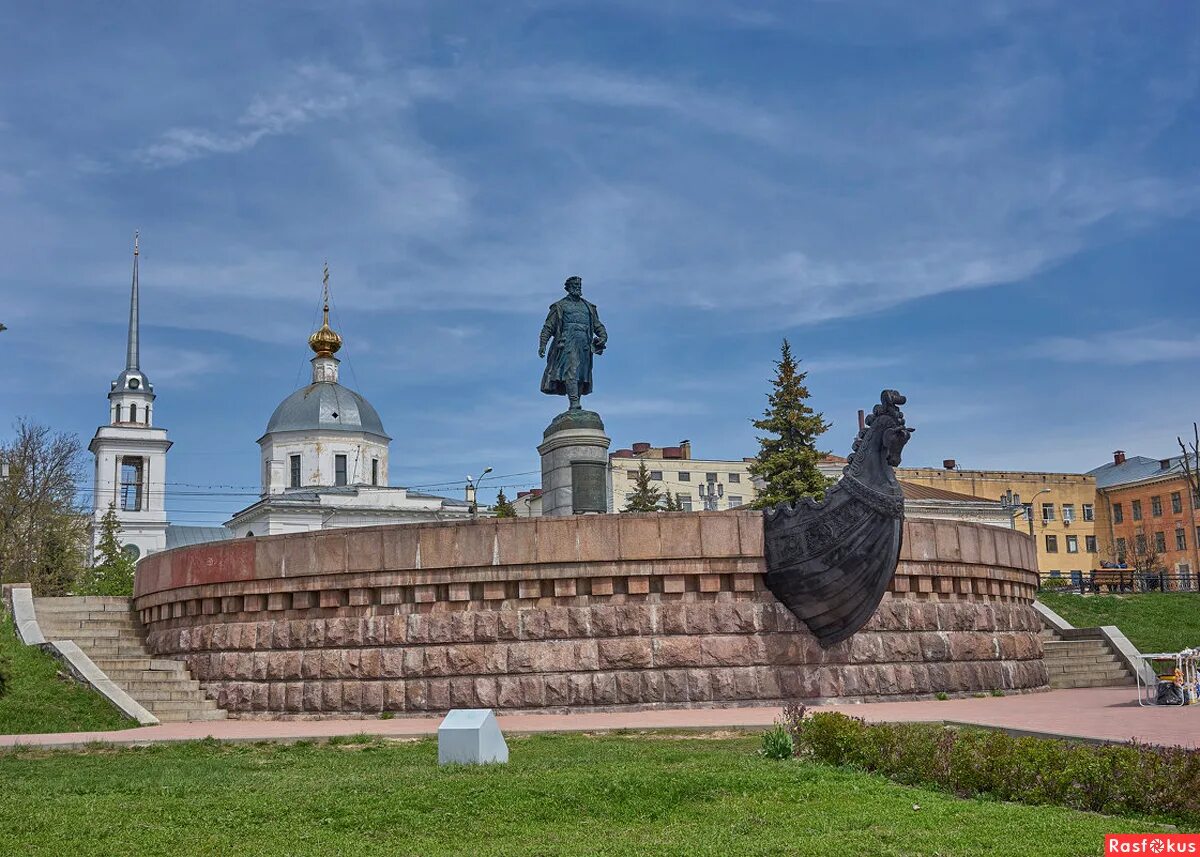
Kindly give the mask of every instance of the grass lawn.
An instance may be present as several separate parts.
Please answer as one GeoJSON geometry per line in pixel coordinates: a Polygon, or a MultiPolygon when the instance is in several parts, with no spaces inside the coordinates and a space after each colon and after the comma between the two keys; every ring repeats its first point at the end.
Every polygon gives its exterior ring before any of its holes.
{"type": "Polygon", "coordinates": [[[1151,593],[1124,595],[1096,595],[1082,596],[1069,594],[1041,592],[1037,598],[1076,627],[1091,627],[1103,625],[1115,625],[1143,652],[1177,651],[1184,648],[1200,646],[1200,593],[1151,593]]]}
{"type": "Polygon", "coordinates": [[[808,763],[770,761],[757,755],[758,737],[572,736],[510,738],[511,761],[507,766],[438,769],[435,741],[280,745],[224,745],[208,742],[138,749],[79,752],[13,751],[0,756],[0,853],[31,855],[325,855],[691,855],[1043,855],[1101,854],[1104,832],[1144,832],[1155,827],[1145,820],[1110,818],[1066,809],[958,799],[944,793],[895,785],[882,778],[808,763]]]}
{"type": "Polygon", "coordinates": [[[63,667],[58,661],[38,648],[21,644],[15,634],[11,616],[0,614],[0,657],[7,659],[11,672],[11,684],[0,698],[0,734],[17,734],[109,730],[136,726],[135,722],[123,716],[98,694],[74,682],[58,678],[57,674],[63,667]]]}

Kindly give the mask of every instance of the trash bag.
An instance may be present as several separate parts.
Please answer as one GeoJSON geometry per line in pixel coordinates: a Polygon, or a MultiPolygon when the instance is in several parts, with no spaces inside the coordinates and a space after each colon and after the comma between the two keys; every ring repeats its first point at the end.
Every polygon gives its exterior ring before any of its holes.
{"type": "Polygon", "coordinates": [[[1156,704],[1161,705],[1184,705],[1184,697],[1182,689],[1173,682],[1169,681],[1160,681],[1157,686],[1156,700],[1156,704]]]}

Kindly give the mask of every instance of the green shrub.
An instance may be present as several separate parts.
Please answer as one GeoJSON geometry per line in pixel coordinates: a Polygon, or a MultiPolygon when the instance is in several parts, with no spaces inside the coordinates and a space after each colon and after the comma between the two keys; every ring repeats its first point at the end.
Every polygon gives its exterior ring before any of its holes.
{"type": "Polygon", "coordinates": [[[784,724],[779,722],[762,734],[762,743],[761,752],[766,758],[780,760],[790,759],[794,754],[794,745],[792,736],[784,724]]]}
{"type": "Polygon", "coordinates": [[[1052,804],[1108,814],[1166,815],[1192,824],[1200,823],[1200,750],[1131,744],[1094,746],[1032,737],[1014,737],[998,731],[963,731],[930,724],[871,724],[831,711],[810,716],[796,724],[796,753],[821,762],[878,773],[908,785],[937,786],[964,797],[986,794],[1005,800],[1031,804],[1052,804]]]}
{"type": "Polygon", "coordinates": [[[941,701],[944,701],[950,698],[946,692],[938,692],[935,694],[935,698],[941,701]]]}
{"type": "Polygon", "coordinates": [[[0,697],[4,696],[10,682],[11,682],[12,670],[11,664],[6,655],[0,652],[0,697]]]}
{"type": "Polygon", "coordinates": [[[1040,588],[1044,590],[1050,590],[1069,589],[1075,586],[1070,578],[1058,577],[1043,577],[1040,582],[1040,588]]]}

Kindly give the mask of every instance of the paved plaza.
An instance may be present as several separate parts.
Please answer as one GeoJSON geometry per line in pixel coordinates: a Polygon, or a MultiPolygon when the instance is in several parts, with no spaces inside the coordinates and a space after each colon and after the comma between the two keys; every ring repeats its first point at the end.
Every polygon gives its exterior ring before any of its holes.
{"type": "MultiPolygon", "coordinates": [[[[834,710],[875,722],[940,722],[998,728],[1015,732],[1110,742],[1134,740],[1161,745],[1195,747],[1200,733],[1200,707],[1139,707],[1133,687],[1085,688],[1008,696],[937,701],[888,702],[820,707],[813,710],[834,710]]],[[[126,746],[195,740],[211,737],[222,741],[274,741],[323,740],[338,736],[365,734],[387,738],[411,738],[435,735],[441,717],[398,717],[393,719],[245,720],[176,723],[108,732],[0,736],[0,746],[79,747],[96,742],[126,746]]],[[[548,714],[503,714],[498,719],[505,734],[564,732],[600,732],[626,729],[695,730],[752,729],[768,726],[782,713],[778,707],[736,707],[728,708],[548,714]]]]}

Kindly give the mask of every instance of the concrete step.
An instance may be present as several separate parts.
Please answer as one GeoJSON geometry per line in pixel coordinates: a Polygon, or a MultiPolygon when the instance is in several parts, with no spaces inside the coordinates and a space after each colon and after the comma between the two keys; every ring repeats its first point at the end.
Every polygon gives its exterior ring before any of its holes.
{"type": "Polygon", "coordinates": [[[186,669],[186,664],[182,661],[153,658],[143,653],[143,656],[92,659],[103,670],[149,670],[174,672],[186,669]]]}
{"type": "Polygon", "coordinates": [[[215,702],[203,697],[195,697],[187,700],[168,700],[152,702],[146,706],[157,716],[162,713],[198,711],[219,711],[215,702]]]}
{"type": "Polygon", "coordinates": [[[1084,658],[1045,658],[1046,665],[1055,664],[1115,664],[1120,663],[1113,654],[1103,654],[1091,655],[1091,654],[1084,658]]]}
{"type": "Polygon", "coordinates": [[[132,695],[137,696],[138,692],[160,690],[175,692],[200,692],[200,686],[198,681],[184,677],[174,678],[164,679],[142,679],[123,681],[114,678],[113,681],[117,683],[132,695]]]}
{"type": "Polygon", "coordinates": [[[82,613],[95,612],[130,613],[132,609],[131,598],[115,598],[95,596],[89,596],[84,598],[75,597],[63,598],[34,598],[34,608],[37,613],[82,613]]]}
{"type": "Polygon", "coordinates": [[[1102,679],[1110,681],[1122,681],[1132,677],[1123,669],[1081,671],[1075,672],[1048,672],[1048,679],[1053,680],[1072,681],[1081,680],[1102,679]]]}
{"type": "Polygon", "coordinates": [[[1127,674],[1119,678],[1081,678],[1066,676],[1050,676],[1050,686],[1055,689],[1089,687],[1134,686],[1135,680],[1127,674]]]}
{"type": "Polygon", "coordinates": [[[183,669],[173,671],[163,670],[114,669],[105,670],[105,672],[113,681],[123,685],[130,682],[188,681],[193,681],[188,671],[183,669]]]}
{"type": "Polygon", "coordinates": [[[153,712],[158,719],[163,722],[211,721],[227,719],[227,712],[221,709],[212,710],[202,709],[188,711],[175,711],[153,712]]]}
{"type": "Polygon", "coordinates": [[[151,709],[163,704],[180,702],[195,706],[201,707],[206,698],[198,691],[187,691],[163,689],[159,690],[142,690],[136,693],[127,688],[126,691],[145,707],[151,709]]]}
{"type": "Polygon", "coordinates": [[[137,658],[150,656],[143,646],[137,646],[130,644],[99,646],[93,646],[81,644],[80,647],[93,661],[137,658]]]}
{"type": "Polygon", "coordinates": [[[1114,657],[1101,662],[1080,663],[1076,662],[1055,662],[1045,661],[1046,670],[1054,672],[1073,673],[1117,670],[1124,672],[1126,669],[1125,664],[1118,662],[1114,657]]]}

